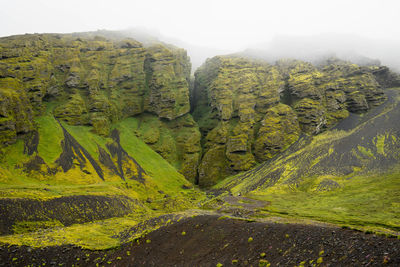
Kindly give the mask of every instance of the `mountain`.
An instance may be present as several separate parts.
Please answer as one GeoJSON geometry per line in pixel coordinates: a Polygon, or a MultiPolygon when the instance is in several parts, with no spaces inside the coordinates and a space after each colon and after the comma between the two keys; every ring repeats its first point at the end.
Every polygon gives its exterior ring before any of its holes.
{"type": "Polygon", "coordinates": [[[378,80],[386,80],[390,86],[399,84],[399,78],[386,68],[377,66],[361,67],[352,63],[334,58],[329,59],[317,66],[307,62],[296,60],[279,60],[273,65],[261,60],[244,58],[240,56],[219,56],[208,60],[195,74],[196,78],[192,98],[193,117],[198,122],[202,135],[203,155],[199,168],[199,185],[209,186],[231,174],[251,169],[258,163],[272,158],[287,148],[303,134],[317,134],[334,126],[351,113],[363,113],[384,102],[386,98],[383,89],[378,80]],[[386,77],[394,75],[392,80],[386,77]]]}
{"type": "Polygon", "coordinates": [[[191,159],[196,161],[200,147],[200,135],[190,114],[189,88],[190,63],[184,50],[157,44],[147,48],[133,39],[113,40],[98,36],[45,34],[36,34],[0,38],[0,141],[1,224],[1,234],[16,232],[18,227],[29,229],[59,225],[67,226],[72,224],[123,216],[134,212],[151,214],[153,210],[174,211],[194,206],[189,197],[200,197],[201,193],[194,189],[181,173],[193,179],[191,159]],[[151,131],[154,147],[160,138],[160,148],[167,151],[174,149],[175,155],[169,158],[170,164],[138,138],[146,135],[151,131]],[[165,131],[159,132],[151,126],[158,123],[163,125],[165,131]]]}
{"type": "Polygon", "coordinates": [[[270,202],[268,210],[271,214],[295,216],[339,223],[346,223],[352,225],[361,225],[371,229],[382,227],[398,232],[400,224],[398,213],[400,178],[399,108],[400,90],[397,88],[384,90],[389,99],[383,104],[363,114],[352,114],[340,122],[332,129],[316,136],[303,135],[284,152],[248,171],[222,181],[215,187],[221,190],[227,190],[233,194],[251,195],[253,198],[270,202]]]}
{"type": "Polygon", "coordinates": [[[146,48],[140,43],[134,40],[119,40],[111,41],[101,36],[77,37],[73,35],[30,35],[1,38],[2,48],[1,74],[2,94],[2,143],[7,144],[15,142],[17,135],[27,133],[36,129],[32,119],[43,112],[47,103],[58,103],[52,112],[55,118],[71,125],[85,125],[93,127],[93,132],[106,137],[111,133],[111,125],[124,118],[146,113],[152,114],[144,117],[138,134],[144,135],[143,139],[154,145],[162,155],[166,151],[175,151],[175,156],[168,158],[170,163],[176,166],[190,179],[194,179],[192,168],[196,161],[200,147],[198,130],[189,113],[189,93],[190,63],[184,50],[157,44],[146,48]],[[169,130],[161,135],[153,130],[147,137],[146,127],[148,119],[153,123],[162,123],[169,130]]]}
{"type": "MultiPolygon", "coordinates": [[[[170,45],[164,44],[145,36],[146,46],[132,39],[123,38],[123,32],[98,31],[88,33],[27,35],[2,38],[1,83],[3,88],[1,107],[2,112],[1,137],[3,147],[13,143],[22,135],[36,137],[37,128],[33,119],[42,114],[49,105],[54,118],[69,125],[92,127],[92,133],[109,138],[115,124],[131,116],[140,121],[132,133],[163,157],[190,181],[205,187],[211,186],[226,176],[251,169],[258,163],[268,160],[286,149],[303,134],[317,134],[332,127],[351,113],[363,113],[385,101],[384,87],[391,87],[400,84],[399,77],[384,66],[361,66],[335,58],[327,58],[314,65],[304,61],[283,59],[271,64],[264,61],[235,55],[217,56],[206,61],[196,72],[193,85],[190,80],[190,62],[185,51],[170,45]]],[[[72,166],[57,159],[58,166],[72,166]]],[[[114,172],[121,176],[123,171],[114,172]]],[[[102,178],[99,170],[97,175],[102,178]]]]}
{"type": "Polygon", "coordinates": [[[241,53],[210,57],[191,76],[191,62],[186,51],[145,34],[136,34],[140,40],[131,39],[133,32],[102,31],[66,34],[30,34],[0,38],[0,215],[0,265],[57,264],[114,264],[123,266],[131,264],[160,264],[153,257],[168,258],[167,264],[221,264],[247,263],[265,266],[287,262],[302,266],[306,263],[320,265],[326,260],[343,264],[400,263],[398,242],[385,237],[367,236],[370,232],[393,236],[399,236],[400,129],[399,125],[400,75],[375,60],[357,58],[359,64],[333,56],[320,57],[312,61],[282,58],[272,61],[241,53]],[[354,246],[361,247],[362,240],[368,240],[363,252],[351,250],[354,246]],[[337,226],[356,228],[364,233],[342,229],[337,226]],[[349,257],[341,255],[348,251],[349,257]],[[243,250],[244,256],[236,253],[243,250]]]}

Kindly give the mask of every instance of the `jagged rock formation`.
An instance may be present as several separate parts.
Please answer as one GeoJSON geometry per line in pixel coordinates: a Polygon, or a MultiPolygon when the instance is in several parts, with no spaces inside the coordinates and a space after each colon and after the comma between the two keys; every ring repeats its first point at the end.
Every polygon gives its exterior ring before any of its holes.
{"type": "MultiPolygon", "coordinates": [[[[34,130],[33,118],[42,113],[47,103],[57,103],[53,111],[55,117],[72,125],[91,125],[95,133],[105,136],[110,135],[111,125],[123,118],[150,112],[156,119],[176,123],[176,127],[190,128],[193,133],[192,139],[199,136],[195,122],[188,124],[178,118],[183,116],[190,117],[189,88],[190,70],[191,66],[185,50],[161,44],[157,44],[147,47],[132,39],[109,40],[101,36],[87,37],[83,35],[37,34],[0,38],[0,145],[7,145],[15,142],[17,135],[27,133],[34,130]]],[[[188,171],[186,167],[196,161],[189,151],[200,151],[199,139],[190,143],[195,147],[184,150],[176,159],[188,179],[194,180],[195,173],[188,171]]],[[[179,140],[172,140],[171,143],[183,143],[179,140]]]]}
{"type": "Polygon", "coordinates": [[[209,60],[195,73],[196,79],[192,99],[193,116],[198,123],[203,137],[204,153],[198,170],[200,185],[209,186],[227,175],[250,169],[258,162],[268,160],[284,150],[297,140],[301,132],[309,134],[317,134],[348,116],[349,112],[362,113],[382,103],[386,98],[373,73],[374,67],[362,68],[354,64],[333,59],[318,67],[306,62],[294,60],[280,60],[274,66],[264,62],[231,56],[218,56],[209,60]]]}

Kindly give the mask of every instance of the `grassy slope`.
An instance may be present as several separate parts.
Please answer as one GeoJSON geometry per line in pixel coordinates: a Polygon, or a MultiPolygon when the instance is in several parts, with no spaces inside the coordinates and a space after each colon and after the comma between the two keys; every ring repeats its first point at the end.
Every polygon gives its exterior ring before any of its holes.
{"type": "Polygon", "coordinates": [[[354,177],[348,180],[344,178],[341,182],[341,188],[332,191],[324,192],[316,192],[313,186],[313,182],[319,178],[309,178],[308,182],[295,189],[289,186],[278,186],[262,192],[254,192],[248,196],[256,199],[269,201],[271,204],[267,207],[267,211],[272,214],[283,216],[289,216],[302,217],[345,225],[358,226],[368,229],[375,230],[381,228],[390,229],[396,231],[400,231],[400,216],[399,212],[400,204],[400,196],[398,193],[400,186],[400,173],[392,174],[354,177]]]}
{"type": "MultiPolygon", "coordinates": [[[[128,118],[113,126],[120,130],[121,145],[144,169],[149,176],[148,182],[144,185],[131,179],[125,183],[117,176],[108,174],[104,182],[94,173],[88,176],[77,169],[64,173],[60,170],[55,176],[46,176],[30,177],[21,170],[22,163],[28,161],[28,156],[23,153],[23,141],[19,139],[16,144],[7,147],[6,157],[0,161],[0,197],[18,197],[39,198],[39,199],[70,195],[92,194],[101,195],[126,195],[143,201],[148,198],[161,200],[165,196],[157,191],[162,191],[174,198],[184,207],[191,206],[189,198],[202,198],[202,194],[196,189],[182,190],[182,186],[189,182],[172,166],[143,142],[134,135],[134,130],[137,126],[138,121],[134,118],[128,118]],[[128,184],[130,188],[125,185],[128,184]]],[[[51,112],[55,104],[49,104],[44,115],[36,119],[39,135],[38,153],[45,161],[48,166],[55,167],[55,161],[61,153],[60,141],[64,138],[61,128],[53,117],[51,112]]],[[[83,126],[71,126],[63,123],[64,127],[72,134],[79,143],[83,145],[94,158],[98,159],[97,144],[105,148],[105,144],[112,140],[92,133],[91,127],[83,126]]]]}
{"type": "MultiPolygon", "coordinates": [[[[18,167],[28,160],[28,156],[23,153],[24,145],[22,140],[6,148],[6,157],[0,161],[0,197],[20,197],[36,199],[44,199],[63,196],[76,195],[125,195],[139,200],[144,203],[144,207],[139,207],[135,213],[121,218],[115,218],[91,223],[79,224],[68,227],[57,225],[51,226],[52,221],[45,221],[40,224],[50,224],[50,229],[42,231],[26,233],[23,227],[20,232],[13,235],[0,237],[0,242],[15,244],[37,246],[42,246],[66,244],[73,244],[92,249],[104,249],[119,245],[121,240],[114,236],[120,232],[128,229],[147,219],[171,212],[193,208],[196,202],[205,196],[196,189],[182,189],[182,185],[188,185],[187,180],[171,165],[133,134],[137,124],[137,120],[133,118],[128,118],[113,126],[120,130],[121,145],[144,169],[149,176],[147,183],[142,184],[134,180],[123,181],[117,176],[106,175],[105,183],[93,173],[92,177],[85,177],[83,173],[70,171],[65,174],[61,171],[56,176],[40,177],[30,177],[18,167]],[[146,202],[148,198],[152,199],[151,203],[146,202]],[[169,197],[165,198],[166,193],[169,197]]],[[[56,167],[54,163],[61,152],[60,142],[64,138],[61,128],[51,114],[53,105],[49,105],[45,114],[36,119],[40,138],[38,149],[39,154],[49,166],[56,167]]],[[[112,139],[102,137],[92,133],[91,127],[83,126],[71,126],[64,123],[62,124],[78,142],[85,147],[94,158],[98,159],[97,143],[105,149],[105,144],[112,139]]],[[[29,225],[32,231],[40,223],[20,222],[29,225]]],[[[142,231],[148,230],[147,225],[142,231]]]]}
{"type": "Polygon", "coordinates": [[[120,130],[121,134],[121,145],[131,156],[135,158],[140,165],[152,176],[157,183],[161,185],[167,190],[173,190],[185,183],[187,183],[183,176],[177,172],[175,168],[173,167],[158,154],[150,148],[133,134],[135,129],[137,128],[138,120],[134,118],[128,118],[113,126],[120,130]]]}

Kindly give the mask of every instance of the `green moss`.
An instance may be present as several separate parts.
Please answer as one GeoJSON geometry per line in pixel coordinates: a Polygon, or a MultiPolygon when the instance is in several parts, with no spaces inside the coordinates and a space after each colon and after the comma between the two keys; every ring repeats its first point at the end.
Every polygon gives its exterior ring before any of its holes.
{"type": "Polygon", "coordinates": [[[373,152],[369,149],[362,146],[358,146],[357,149],[358,147],[358,151],[362,153],[362,155],[366,156],[367,157],[374,157],[374,156],[373,152]]]}
{"type": "MultiPolygon", "coordinates": [[[[378,153],[384,156],[386,155],[385,150],[385,143],[386,135],[378,135],[376,139],[376,148],[378,153]]],[[[396,142],[396,138],[394,141],[396,142]]]]}
{"type": "Polygon", "coordinates": [[[378,230],[384,228],[396,231],[400,228],[400,222],[397,216],[396,205],[392,203],[400,203],[400,199],[395,189],[400,185],[397,178],[398,174],[395,173],[382,176],[356,176],[349,180],[339,178],[342,185],[340,189],[329,192],[319,193],[312,192],[312,184],[305,184],[294,191],[289,188],[284,188],[265,191],[250,195],[257,199],[271,201],[271,206],[267,207],[268,212],[276,215],[308,218],[340,224],[350,225],[378,230]]]}
{"type": "Polygon", "coordinates": [[[138,118],[137,128],[133,131],[138,137],[151,147],[171,164],[190,181],[194,182],[197,174],[197,167],[200,155],[201,148],[200,145],[200,134],[198,130],[197,125],[190,114],[187,114],[175,120],[170,121],[161,120],[154,115],[144,114],[136,117],[138,118]]]}
{"type": "Polygon", "coordinates": [[[177,172],[175,168],[163,160],[161,156],[147,146],[144,142],[132,135],[132,133],[136,130],[138,122],[136,118],[128,118],[115,125],[121,132],[121,144],[130,155],[135,158],[138,162],[153,178],[160,187],[167,192],[176,192],[181,190],[181,186],[187,182],[182,175],[177,172]]]}
{"type": "Polygon", "coordinates": [[[54,105],[48,105],[46,111],[43,116],[38,116],[35,120],[37,124],[39,136],[38,152],[42,157],[47,164],[54,163],[57,158],[58,158],[62,151],[61,146],[61,140],[63,140],[63,135],[61,127],[59,126],[57,122],[54,118],[51,112],[54,105]]]}
{"type": "Polygon", "coordinates": [[[13,225],[13,233],[16,234],[21,234],[39,230],[40,229],[52,228],[57,227],[63,227],[64,225],[60,222],[56,220],[50,220],[48,221],[26,221],[18,222],[13,225]]]}
{"type": "Polygon", "coordinates": [[[265,267],[263,266],[267,267],[271,266],[271,265],[268,260],[260,259],[259,262],[258,266],[261,267],[265,267]]]}
{"type": "Polygon", "coordinates": [[[198,123],[204,139],[203,143],[204,155],[199,168],[199,181],[201,185],[211,185],[225,176],[230,172],[246,170],[255,165],[255,160],[251,147],[254,140],[253,125],[260,120],[268,108],[279,101],[278,89],[283,83],[277,69],[264,62],[237,57],[226,57],[218,56],[209,60],[195,73],[196,79],[193,94],[194,106],[193,115],[198,123]]]}
{"type": "Polygon", "coordinates": [[[298,139],[300,132],[300,128],[294,112],[290,107],[283,104],[278,105],[269,109],[261,123],[257,136],[258,136],[255,142],[255,153],[259,161],[263,161],[268,160],[280,152],[287,149],[290,145],[298,139]]]}

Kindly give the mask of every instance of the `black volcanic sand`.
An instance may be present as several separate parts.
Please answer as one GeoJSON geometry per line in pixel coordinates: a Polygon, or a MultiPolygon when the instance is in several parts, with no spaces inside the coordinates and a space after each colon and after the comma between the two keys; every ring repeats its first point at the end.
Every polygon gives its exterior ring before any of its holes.
{"type": "Polygon", "coordinates": [[[168,226],[161,228],[134,242],[128,243],[116,249],[103,251],[92,251],[70,246],[52,247],[33,249],[28,247],[6,246],[0,247],[0,266],[37,266],[41,265],[50,266],[108,266],[217,266],[218,262],[226,266],[265,266],[269,263],[273,266],[294,266],[304,262],[304,266],[365,266],[400,266],[400,240],[396,238],[389,238],[341,228],[309,225],[249,222],[244,220],[232,219],[211,215],[203,215],[192,218],[187,218],[168,226]]]}

